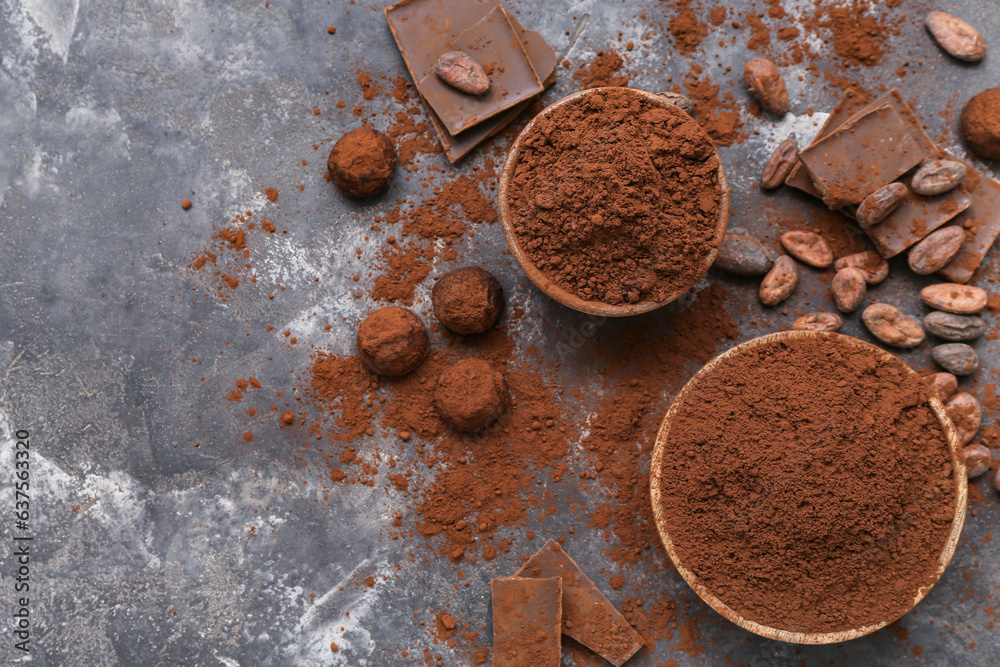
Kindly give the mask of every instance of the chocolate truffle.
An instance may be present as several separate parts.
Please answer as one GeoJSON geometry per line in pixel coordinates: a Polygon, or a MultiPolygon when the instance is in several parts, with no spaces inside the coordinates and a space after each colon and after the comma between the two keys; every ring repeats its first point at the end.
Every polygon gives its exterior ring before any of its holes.
{"type": "Polygon", "coordinates": [[[457,429],[464,431],[474,431],[485,427],[496,421],[508,408],[510,401],[509,390],[504,376],[485,361],[473,358],[463,360],[451,366],[442,373],[435,389],[434,398],[435,406],[445,421],[457,429]]]}
{"type": "Polygon", "coordinates": [[[960,127],[961,136],[968,147],[977,155],[981,157],[1000,161],[1000,88],[990,88],[979,93],[971,98],[964,106],[961,114],[960,127]]]}
{"type": "Polygon", "coordinates": [[[491,273],[479,267],[464,267],[448,273],[435,284],[431,295],[434,314],[443,325],[457,334],[466,335],[482,333],[495,325],[503,307],[503,291],[501,285],[491,273]]]}
{"type": "Polygon", "coordinates": [[[358,330],[357,343],[361,359],[368,368],[378,374],[395,377],[405,375],[416,369],[425,358],[429,348],[427,331],[419,317],[407,309],[392,306],[379,309],[369,315],[362,323],[358,330]]]}
{"type": "Polygon", "coordinates": [[[389,188],[397,163],[396,151],[392,141],[385,135],[367,126],[362,126],[343,135],[334,146],[328,158],[328,168],[332,181],[343,194],[355,198],[365,198],[382,194],[389,188]]]}

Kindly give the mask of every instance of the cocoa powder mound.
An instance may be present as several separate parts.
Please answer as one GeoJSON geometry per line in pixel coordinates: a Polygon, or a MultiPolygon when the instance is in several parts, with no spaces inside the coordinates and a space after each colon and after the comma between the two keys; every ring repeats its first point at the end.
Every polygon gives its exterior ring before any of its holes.
{"type": "Polygon", "coordinates": [[[512,225],[521,247],[536,267],[564,289],[586,300],[615,304],[662,300],[696,282],[717,239],[716,228],[722,196],[718,182],[718,159],[705,132],[689,116],[673,106],[663,107],[626,88],[588,96],[538,119],[522,144],[520,159],[511,180],[509,197],[512,225]]]}
{"type": "Polygon", "coordinates": [[[581,90],[599,87],[619,87],[628,86],[629,76],[620,72],[624,65],[624,61],[621,55],[611,50],[599,50],[596,57],[588,67],[578,69],[573,75],[573,79],[579,83],[581,90]]]}
{"type": "MultiPolygon", "coordinates": [[[[694,116],[715,144],[721,146],[728,146],[742,141],[747,134],[742,131],[743,125],[737,103],[730,91],[720,97],[720,86],[715,84],[704,75],[704,67],[694,63],[684,78],[684,90],[695,106],[694,116]]],[[[675,86],[675,92],[680,92],[680,86],[675,86]]]]}
{"type": "Polygon", "coordinates": [[[698,381],[678,410],[668,435],[659,476],[662,492],[661,514],[682,563],[725,603],[748,619],[771,627],[800,632],[833,632],[894,620],[908,610],[919,588],[932,585],[937,579],[938,557],[946,541],[956,507],[952,462],[943,431],[928,404],[925,385],[898,359],[886,360],[847,344],[850,339],[832,333],[822,338],[803,338],[773,342],[731,358],[698,381]]]}
{"type": "Polygon", "coordinates": [[[854,0],[849,5],[821,8],[816,20],[818,24],[830,30],[832,34],[834,51],[840,58],[849,63],[867,66],[877,65],[881,60],[886,50],[888,29],[877,17],[871,15],[872,4],[866,0],[854,0]]]}
{"type": "Polygon", "coordinates": [[[708,33],[708,27],[704,22],[700,21],[691,6],[691,0],[678,0],[675,4],[676,14],[670,19],[668,27],[674,43],[678,50],[683,53],[689,53],[699,46],[708,33]]]}

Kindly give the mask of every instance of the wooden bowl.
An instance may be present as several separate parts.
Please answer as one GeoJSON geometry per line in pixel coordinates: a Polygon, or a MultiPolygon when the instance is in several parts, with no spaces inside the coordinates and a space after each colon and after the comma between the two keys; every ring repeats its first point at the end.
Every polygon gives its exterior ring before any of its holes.
{"type": "MultiPolygon", "coordinates": [[[[663,455],[673,419],[697,383],[736,356],[772,342],[800,338],[834,338],[843,344],[862,349],[883,360],[903,365],[917,379],[919,375],[893,354],[861,340],[835,333],[800,331],[787,331],[763,336],[739,345],[718,356],[700,369],[675,398],[662,423],[655,443],[650,471],[651,500],[657,529],[670,559],[682,577],[702,600],[725,618],[746,630],[770,639],[799,644],[832,644],[858,638],[879,630],[897,619],[889,618],[879,623],[836,632],[820,633],[793,632],[763,625],[745,618],[721,601],[699,578],[681,562],[662,515],[662,501],[659,471],[662,467],[663,455]]],[[[956,484],[955,510],[950,533],[938,558],[939,566],[934,583],[938,581],[953,557],[963,528],[967,509],[968,485],[963,451],[955,428],[940,401],[933,397],[929,399],[930,407],[940,423],[948,441],[956,484]]],[[[900,617],[919,603],[933,587],[933,583],[916,591],[911,606],[900,617]]]]}
{"type": "MultiPolygon", "coordinates": [[[[540,290],[554,300],[574,310],[599,316],[622,317],[645,313],[661,307],[677,299],[692,288],[710,268],[725,236],[729,217],[729,187],[720,158],[718,172],[718,185],[721,191],[720,210],[715,232],[715,243],[706,257],[703,266],[696,279],[688,285],[676,290],[661,301],[648,301],[619,305],[611,305],[603,302],[586,300],[562,288],[536,267],[520,247],[512,226],[512,217],[508,201],[508,193],[513,175],[519,160],[522,143],[538,121],[563,106],[576,103],[587,96],[622,88],[594,88],[569,95],[548,106],[530,121],[520,133],[509,151],[499,182],[498,202],[501,225],[508,247],[521,269],[540,290]]],[[[625,89],[654,103],[665,107],[673,105],[660,96],[639,89],[625,89]]]]}

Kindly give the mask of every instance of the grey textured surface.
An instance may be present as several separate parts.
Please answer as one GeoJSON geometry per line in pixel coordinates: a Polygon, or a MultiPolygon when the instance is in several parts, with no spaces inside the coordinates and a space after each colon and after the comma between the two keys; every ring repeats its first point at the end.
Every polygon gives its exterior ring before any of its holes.
{"type": "MultiPolygon", "coordinates": [[[[311,145],[357,123],[349,112],[318,122],[311,109],[330,111],[335,99],[380,112],[371,122],[382,126],[388,100],[362,101],[355,70],[401,75],[404,68],[376,3],[177,0],[0,0],[0,339],[0,484],[2,495],[0,600],[11,604],[12,432],[29,428],[33,443],[33,665],[422,665],[424,646],[448,664],[463,664],[466,655],[434,642],[422,622],[444,607],[473,625],[488,646],[488,579],[515,571],[530,542],[490,562],[464,568],[469,586],[456,590],[453,566],[415,567],[429,552],[421,541],[385,538],[402,500],[385,490],[385,469],[375,487],[345,486],[326,500],[316,482],[322,470],[287,465],[284,434],[254,421],[255,448],[241,446],[246,409],[223,399],[237,378],[260,377],[267,393],[292,390],[293,373],[308,366],[308,343],[349,350],[355,319],[372,305],[349,295],[358,286],[350,279],[376,252],[363,238],[373,213],[389,209],[389,199],[365,205],[343,201],[322,178],[323,156],[311,145]],[[258,278],[221,302],[185,268],[218,226],[244,210],[264,211],[289,230],[252,252],[258,278]],[[304,343],[290,349],[276,334],[288,328],[304,343]],[[270,184],[283,192],[276,208],[260,194],[270,184]],[[328,334],[315,324],[322,319],[347,321],[328,334]],[[359,571],[376,576],[375,587],[355,586],[359,571]],[[196,206],[183,212],[178,203],[189,196],[196,206]]],[[[993,665],[999,657],[1000,540],[990,539],[1000,519],[997,494],[976,481],[986,499],[969,518],[962,545],[942,581],[900,627],[838,647],[794,647],[763,641],[724,622],[701,605],[674,572],[660,580],[606,561],[600,535],[577,534],[566,546],[615,601],[607,579],[616,573],[678,603],[679,620],[697,617],[704,654],[692,655],[666,640],[633,664],[717,665],[878,664],[993,665]]],[[[557,0],[540,4],[510,0],[525,25],[540,31],[577,66],[616,40],[649,40],[629,65],[632,86],[659,90],[700,60],[723,91],[744,99],[738,76],[748,52],[740,46],[715,47],[715,32],[692,56],[681,56],[652,24],[668,3],[557,0]],[[572,49],[566,33],[590,16],[572,49]]],[[[970,94],[1000,81],[1000,61],[992,54],[978,67],[956,64],[937,51],[917,21],[902,22],[881,65],[851,74],[870,87],[898,85],[945,147],[965,154],[955,132],[957,110],[970,94]],[[893,73],[906,60],[911,71],[901,80],[893,73]]],[[[755,187],[759,166],[788,131],[816,129],[804,109],[830,109],[839,92],[807,74],[789,76],[795,115],[778,124],[744,114],[747,128],[761,133],[720,152],[733,188],[733,223],[773,243],[779,231],[816,210],[816,204],[786,193],[766,198],[755,187]]],[[[503,239],[495,226],[461,248],[500,276],[511,300],[526,310],[519,336],[575,370],[558,348],[583,317],[550,304],[501,257],[503,239]]],[[[726,283],[745,340],[788,324],[760,312],[750,283],[712,273],[704,280],[726,283]]],[[[916,289],[927,283],[894,262],[894,276],[879,295],[911,312],[921,312],[916,289]]],[[[1000,49],[1000,16],[991,0],[951,4],[1000,49]]],[[[996,382],[997,342],[986,339],[976,346],[985,366],[971,382],[977,388],[996,382]]],[[[561,511],[545,525],[557,531],[575,522],[571,490],[560,490],[561,511]]],[[[477,165],[481,155],[454,171],[440,155],[419,157],[418,166],[441,168],[446,177],[477,165]]],[[[423,198],[419,180],[398,177],[391,197],[423,198]]],[[[669,308],[634,323],[605,326],[669,328],[669,308]]],[[[577,89],[566,69],[546,101],[577,89]]],[[[927,345],[903,358],[920,368],[930,365],[927,345]]],[[[826,293],[818,274],[807,273],[804,292],[826,293]]],[[[997,258],[994,250],[980,284],[989,290],[997,258]]],[[[915,18],[930,6],[903,0],[905,10],[915,18]]],[[[418,306],[425,307],[429,280],[418,290],[418,306]]],[[[3,657],[18,658],[4,633],[3,657]]],[[[854,316],[844,331],[864,336],[854,316]]],[[[787,0],[790,12],[813,3],[787,0]]]]}

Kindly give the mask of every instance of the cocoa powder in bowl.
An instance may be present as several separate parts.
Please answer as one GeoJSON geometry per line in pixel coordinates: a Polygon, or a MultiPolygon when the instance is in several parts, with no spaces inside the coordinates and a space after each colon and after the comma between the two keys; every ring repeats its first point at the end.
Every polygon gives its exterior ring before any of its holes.
{"type": "Polygon", "coordinates": [[[664,421],[654,458],[653,503],[659,529],[677,566],[696,590],[701,585],[744,620],[791,633],[837,633],[889,623],[908,611],[937,580],[954,547],[953,519],[960,530],[959,498],[965,498],[944,428],[929,403],[926,385],[902,361],[870,345],[837,333],[804,333],[772,335],[737,348],[699,374],[681,392],[664,421]]]}
{"type": "Polygon", "coordinates": [[[601,88],[558,103],[538,116],[519,138],[515,165],[504,172],[509,182],[501,190],[511,231],[524,256],[552,283],[580,300],[617,306],[670,300],[694,285],[707,270],[724,235],[724,220],[728,212],[728,199],[718,157],[708,136],[688,114],[640,91],[623,88],[601,88]]]}

